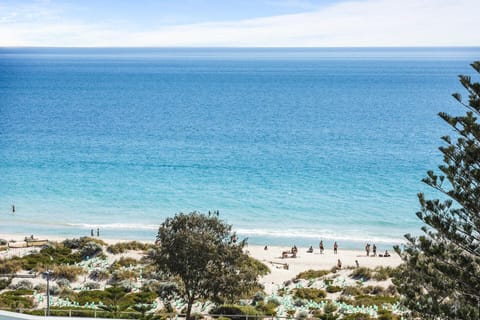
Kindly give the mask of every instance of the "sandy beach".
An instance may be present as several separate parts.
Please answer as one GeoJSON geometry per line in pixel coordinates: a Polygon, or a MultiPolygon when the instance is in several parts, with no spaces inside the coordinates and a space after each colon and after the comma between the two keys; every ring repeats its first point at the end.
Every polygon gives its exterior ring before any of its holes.
{"type": "MultiPolygon", "coordinates": [[[[344,270],[354,268],[357,260],[360,267],[374,268],[379,266],[390,267],[397,267],[401,262],[401,258],[389,249],[390,257],[369,256],[362,250],[342,250],[340,246],[337,254],[333,254],[333,249],[326,249],[322,255],[317,247],[313,253],[307,253],[308,247],[299,247],[297,257],[295,258],[282,258],[282,252],[291,250],[291,247],[272,246],[268,246],[267,251],[263,246],[253,245],[249,245],[245,249],[250,255],[267,265],[270,269],[271,273],[261,278],[260,283],[264,285],[266,293],[270,293],[276,290],[278,286],[291,279],[301,272],[308,270],[330,270],[337,265],[339,258],[344,270]]],[[[26,236],[11,234],[1,234],[0,238],[22,242],[26,236]]],[[[9,254],[20,255],[27,254],[36,248],[19,248],[10,250],[9,254]]],[[[64,241],[63,237],[41,236],[34,236],[39,239],[47,239],[50,241],[64,241]]],[[[127,242],[127,240],[99,238],[109,244],[121,242],[127,242]]],[[[138,258],[138,253],[134,251],[129,251],[123,255],[129,257],[138,258]]],[[[379,247],[379,254],[384,253],[385,248],[379,247]]],[[[8,254],[3,251],[2,256],[8,254]]]]}

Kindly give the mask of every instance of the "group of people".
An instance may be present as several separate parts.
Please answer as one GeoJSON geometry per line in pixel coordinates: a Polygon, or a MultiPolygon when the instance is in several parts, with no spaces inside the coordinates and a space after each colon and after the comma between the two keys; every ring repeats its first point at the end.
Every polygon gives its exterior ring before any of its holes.
{"type": "MultiPolygon", "coordinates": [[[[98,237],[100,236],[100,232],[98,227],[96,230],[96,236],[98,237]]],[[[92,238],[93,236],[94,238],[94,229],[91,229],[91,234],[90,232],[92,238]]]]}
{"type": "MultiPolygon", "coordinates": [[[[372,248],[368,242],[365,247],[366,255],[366,256],[370,256],[370,249],[372,249],[372,256],[375,257],[377,256],[377,248],[375,244],[374,243],[372,248]]],[[[388,249],[387,251],[386,249],[384,254],[379,254],[379,257],[390,257],[390,252],[389,254],[388,249]]]]}

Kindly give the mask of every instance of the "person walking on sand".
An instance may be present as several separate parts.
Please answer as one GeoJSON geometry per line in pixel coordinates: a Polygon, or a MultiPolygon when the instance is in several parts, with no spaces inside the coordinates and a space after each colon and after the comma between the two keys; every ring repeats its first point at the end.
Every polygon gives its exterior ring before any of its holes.
{"type": "Polygon", "coordinates": [[[334,243],[333,249],[334,247],[334,254],[337,254],[338,249],[338,245],[336,241],[334,243]]]}
{"type": "Polygon", "coordinates": [[[319,244],[320,255],[321,254],[323,254],[324,250],[324,246],[323,241],[322,239],[319,244]]]}
{"type": "Polygon", "coordinates": [[[373,244],[373,248],[372,253],[373,251],[373,256],[376,257],[377,253],[377,249],[376,244],[373,244]]]}
{"type": "Polygon", "coordinates": [[[367,256],[369,256],[370,252],[370,245],[368,242],[365,247],[366,255],[367,256]]]}

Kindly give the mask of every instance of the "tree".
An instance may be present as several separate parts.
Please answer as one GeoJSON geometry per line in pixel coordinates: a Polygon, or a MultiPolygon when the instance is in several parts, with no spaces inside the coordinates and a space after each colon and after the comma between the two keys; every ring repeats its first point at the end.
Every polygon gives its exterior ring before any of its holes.
{"type": "MultiPolygon", "coordinates": [[[[425,233],[417,238],[406,234],[407,243],[402,250],[396,247],[404,262],[401,267],[395,281],[399,291],[405,298],[405,304],[412,312],[421,314],[423,319],[480,319],[480,303],[480,125],[477,120],[480,113],[480,83],[473,82],[469,76],[460,75],[460,82],[469,94],[468,102],[464,102],[460,94],[456,93],[452,96],[468,110],[464,115],[454,116],[444,113],[438,115],[454,130],[456,141],[449,136],[441,137],[445,144],[439,148],[443,156],[443,164],[439,166],[440,173],[428,172],[424,182],[442,194],[443,199],[428,200],[423,193],[418,195],[421,209],[416,215],[426,224],[421,230],[425,233]]],[[[471,65],[480,74],[480,60],[471,65]]]]}
{"type": "Polygon", "coordinates": [[[246,241],[232,242],[231,226],[220,220],[216,211],[207,215],[196,212],[188,214],[181,213],[165,220],[159,228],[157,239],[158,248],[155,260],[160,269],[179,279],[179,291],[187,304],[186,318],[190,318],[192,306],[198,298],[217,300],[227,297],[231,298],[241,293],[258,286],[257,279],[258,273],[255,268],[249,268],[245,262],[249,258],[243,251],[246,241]]]}

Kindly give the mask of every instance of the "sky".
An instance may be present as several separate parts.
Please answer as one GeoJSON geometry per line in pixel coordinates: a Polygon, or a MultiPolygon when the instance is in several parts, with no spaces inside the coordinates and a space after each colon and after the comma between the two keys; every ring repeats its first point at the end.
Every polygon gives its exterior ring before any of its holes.
{"type": "Polygon", "coordinates": [[[310,47],[421,46],[480,46],[479,18],[480,0],[134,0],[0,0],[0,47],[25,46],[82,47],[155,47],[176,46],[199,47],[310,47]]]}

